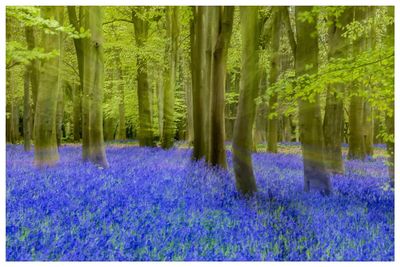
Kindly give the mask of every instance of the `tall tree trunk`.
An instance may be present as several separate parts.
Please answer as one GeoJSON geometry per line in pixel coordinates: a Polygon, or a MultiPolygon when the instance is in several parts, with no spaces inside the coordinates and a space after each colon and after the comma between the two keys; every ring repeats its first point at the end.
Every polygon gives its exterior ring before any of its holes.
{"type": "Polygon", "coordinates": [[[125,101],[124,84],[122,72],[121,61],[120,57],[121,49],[117,49],[114,54],[116,66],[115,67],[116,74],[115,76],[117,83],[117,89],[119,98],[118,109],[119,113],[118,132],[118,139],[121,140],[125,140],[126,138],[126,132],[125,111],[125,101]]]}
{"type": "MultiPolygon", "coordinates": [[[[85,96],[83,87],[84,81],[84,39],[73,39],[76,52],[79,73],[80,83],[80,91],[82,92],[81,109],[81,123],[82,131],[81,129],[82,141],[82,159],[85,161],[89,159],[89,108],[88,110],[89,104],[85,96]]],[[[76,31],[80,32],[81,27],[83,27],[84,17],[83,15],[84,11],[84,7],[78,7],[79,13],[77,16],[75,6],[67,6],[69,20],[72,25],[76,31]]]]}
{"type": "MultiPolygon", "coordinates": [[[[151,96],[152,92],[148,82],[148,66],[146,57],[142,55],[137,55],[137,78],[138,90],[139,122],[138,137],[140,146],[154,146],[152,122],[152,109],[151,96]]],[[[132,13],[132,20],[134,21],[135,37],[136,43],[139,49],[143,49],[147,40],[148,34],[148,21],[144,19],[134,11],[132,13]]]]}
{"type": "Polygon", "coordinates": [[[84,95],[83,97],[84,103],[88,104],[89,116],[88,132],[89,140],[89,152],[88,159],[93,163],[102,167],[108,167],[105,151],[103,133],[103,116],[102,109],[103,91],[104,77],[103,54],[103,42],[104,42],[102,25],[103,21],[103,7],[95,6],[91,6],[89,7],[84,7],[84,22],[85,28],[90,30],[91,34],[90,38],[84,39],[83,45],[84,51],[84,80],[83,89],[84,95]]]}
{"type": "MultiPolygon", "coordinates": [[[[342,146],[344,118],[344,114],[343,99],[339,95],[343,93],[345,89],[345,85],[342,83],[337,84],[332,84],[328,86],[327,91],[323,129],[325,141],[326,157],[326,166],[328,170],[333,173],[344,173],[344,167],[342,157],[342,146]]],[[[328,47],[328,59],[343,58],[348,54],[349,48],[349,43],[343,36],[346,26],[351,22],[353,15],[353,8],[347,7],[344,11],[338,18],[332,17],[332,23],[329,28],[328,47]]]]}
{"type": "MultiPolygon", "coordinates": [[[[279,74],[280,56],[279,52],[280,42],[281,15],[280,17],[281,7],[272,7],[273,13],[271,44],[271,54],[272,52],[271,61],[270,72],[268,77],[269,79],[269,86],[273,86],[277,82],[279,74]]],[[[278,129],[278,119],[279,117],[277,113],[278,98],[276,93],[270,94],[268,109],[268,131],[267,152],[273,153],[277,153],[278,129]]]]}
{"type": "Polygon", "coordinates": [[[81,138],[81,133],[82,129],[81,122],[82,124],[81,117],[81,111],[82,107],[81,100],[82,97],[81,92],[81,88],[79,84],[74,83],[72,86],[73,98],[73,135],[74,139],[72,139],[76,142],[79,142],[81,138]]]}
{"type": "Polygon", "coordinates": [[[255,114],[256,99],[258,91],[258,55],[257,51],[258,43],[258,7],[253,6],[249,7],[240,7],[241,31],[243,44],[242,47],[242,74],[240,84],[240,91],[238,107],[234,128],[232,145],[233,159],[233,164],[236,180],[236,184],[239,191],[244,195],[252,195],[257,189],[252,166],[251,149],[252,151],[252,131],[255,114]]]}
{"type": "Polygon", "coordinates": [[[202,70],[204,69],[205,61],[203,52],[205,44],[205,36],[203,28],[204,24],[204,19],[205,7],[201,6],[192,7],[193,15],[193,19],[191,23],[191,62],[192,84],[193,120],[193,127],[194,131],[193,142],[193,151],[192,158],[195,160],[199,160],[206,156],[207,149],[205,142],[204,132],[206,117],[203,107],[205,90],[207,89],[206,84],[204,84],[204,78],[205,74],[202,70]]]}
{"type": "Polygon", "coordinates": [[[57,146],[60,147],[62,139],[62,128],[63,124],[64,108],[64,92],[62,78],[62,73],[63,65],[62,60],[64,52],[64,50],[62,44],[64,42],[62,33],[60,33],[60,46],[59,44],[60,49],[59,54],[59,69],[58,76],[59,74],[58,81],[58,96],[57,101],[56,122],[56,132],[57,146]]]}
{"type": "MultiPolygon", "coordinates": [[[[29,72],[29,76],[31,89],[32,102],[30,115],[30,127],[31,139],[34,139],[33,133],[34,119],[36,107],[37,95],[39,84],[39,68],[40,64],[39,60],[32,60],[28,65],[27,67],[29,72]]],[[[26,26],[25,29],[25,35],[28,49],[31,50],[35,48],[36,44],[34,30],[32,26],[26,26]]]]}
{"type": "Polygon", "coordinates": [[[176,128],[174,120],[174,111],[176,79],[176,75],[178,56],[178,48],[179,26],[179,7],[175,6],[173,7],[167,7],[167,25],[168,43],[167,54],[168,52],[167,61],[167,67],[165,72],[164,83],[163,123],[162,147],[165,149],[171,148],[174,143],[174,139],[176,128]]]}
{"type": "MultiPolygon", "coordinates": [[[[364,160],[366,157],[366,152],[364,132],[363,122],[364,114],[364,98],[357,93],[351,97],[349,117],[349,146],[348,159],[357,159],[364,160]]],[[[353,51],[355,56],[356,56],[366,49],[366,40],[364,35],[356,40],[353,44],[353,51]]],[[[354,7],[354,20],[361,22],[367,18],[367,7],[354,7]]],[[[359,82],[354,82],[352,86],[361,87],[363,91],[366,88],[359,82]]]]}
{"type": "MultiPolygon", "coordinates": [[[[34,130],[35,134],[35,164],[40,167],[52,165],[58,162],[59,158],[56,137],[56,118],[58,91],[59,67],[59,56],[57,56],[42,62],[40,73],[40,84],[38,92],[36,105],[34,130]]],[[[42,46],[45,52],[49,52],[60,49],[60,34],[47,34],[43,32],[42,35],[42,46]]],[[[42,6],[41,11],[42,17],[47,18],[52,18],[58,21],[62,21],[64,8],[62,7],[42,6]]]]}
{"type": "Polygon", "coordinates": [[[31,116],[30,95],[30,68],[27,64],[24,76],[24,106],[23,125],[24,147],[25,152],[26,151],[30,151],[31,147],[31,116]]]}
{"type": "MultiPolygon", "coordinates": [[[[256,115],[254,128],[253,141],[253,148],[254,152],[257,152],[257,144],[261,143],[266,142],[267,138],[266,126],[267,122],[267,104],[263,97],[261,102],[256,108],[256,115]]],[[[259,95],[264,97],[267,87],[267,77],[265,69],[262,66],[260,72],[259,91],[259,95]]]]}
{"type": "Polygon", "coordinates": [[[232,31],[234,7],[230,6],[231,7],[219,7],[217,17],[218,29],[216,43],[211,44],[214,46],[212,70],[211,104],[211,118],[210,151],[210,163],[213,165],[217,165],[223,168],[227,168],[225,149],[225,117],[224,113],[225,107],[224,103],[225,99],[224,95],[225,89],[226,69],[226,65],[228,48],[232,31]]]}
{"type": "MultiPolygon", "coordinates": [[[[302,147],[304,174],[304,189],[306,192],[310,191],[311,187],[315,187],[321,190],[326,194],[330,194],[332,188],[330,178],[324,163],[324,143],[320,110],[319,96],[312,97],[308,95],[307,99],[299,99],[299,122],[302,147]]],[[[314,19],[313,22],[303,21],[299,18],[301,13],[311,11],[313,7],[307,6],[296,6],[295,12],[296,16],[296,25],[297,45],[295,55],[295,68],[297,77],[304,75],[311,75],[317,72],[318,68],[318,36],[315,34],[316,30],[316,23],[314,19]]]]}

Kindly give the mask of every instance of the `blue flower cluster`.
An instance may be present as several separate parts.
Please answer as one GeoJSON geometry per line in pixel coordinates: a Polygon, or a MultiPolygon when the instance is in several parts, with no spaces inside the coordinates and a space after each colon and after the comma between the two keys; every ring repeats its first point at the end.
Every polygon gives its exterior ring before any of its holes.
{"type": "Polygon", "coordinates": [[[22,146],[7,145],[6,159],[6,257],[8,261],[57,260],[123,261],[238,260],[265,260],[270,261],[337,260],[394,261],[394,192],[385,187],[389,178],[383,157],[368,162],[346,161],[346,174],[332,177],[335,193],[326,198],[317,193],[303,193],[303,173],[301,156],[294,154],[275,154],[257,153],[253,155],[254,169],[259,191],[253,199],[245,200],[237,196],[232,168],[231,155],[228,151],[228,171],[207,167],[204,162],[190,162],[190,149],[172,149],[167,151],[157,148],[123,147],[107,147],[107,153],[110,169],[101,169],[80,160],[80,146],[63,146],[60,150],[61,162],[55,167],[40,170],[33,167],[33,152],[25,153],[22,146]]]}

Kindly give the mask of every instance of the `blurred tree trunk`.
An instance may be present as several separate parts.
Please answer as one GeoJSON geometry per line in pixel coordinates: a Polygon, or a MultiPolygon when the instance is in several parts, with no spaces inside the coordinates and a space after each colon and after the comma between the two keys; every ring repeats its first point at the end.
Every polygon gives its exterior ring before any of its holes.
{"type": "Polygon", "coordinates": [[[205,40],[206,38],[204,30],[205,11],[205,7],[201,6],[192,7],[193,17],[190,30],[191,32],[191,67],[192,79],[193,125],[194,132],[193,141],[193,151],[192,158],[195,160],[199,160],[206,156],[207,150],[205,139],[205,131],[206,113],[204,109],[205,98],[204,94],[207,89],[206,85],[204,81],[205,74],[203,70],[205,63],[205,57],[203,52],[205,47],[205,40]]]}
{"type": "Polygon", "coordinates": [[[30,69],[29,65],[27,65],[25,70],[24,77],[24,106],[23,125],[24,147],[25,152],[26,151],[30,151],[31,147],[31,116],[30,95],[30,69]]]}
{"type": "Polygon", "coordinates": [[[108,167],[105,151],[103,133],[103,114],[102,110],[103,90],[104,78],[103,53],[103,42],[104,42],[102,25],[103,21],[103,7],[95,6],[91,6],[89,7],[84,7],[84,21],[85,29],[90,30],[91,34],[90,38],[86,38],[83,43],[84,55],[84,70],[83,99],[86,104],[88,104],[89,116],[88,115],[89,123],[88,132],[89,140],[89,152],[88,159],[93,163],[102,167],[108,167]]]}
{"type": "MultiPolygon", "coordinates": [[[[373,115],[372,106],[367,99],[364,104],[363,116],[364,134],[364,139],[366,154],[367,156],[372,157],[373,155],[373,138],[374,134],[373,115]]],[[[369,37],[367,37],[367,45],[369,50],[375,50],[376,48],[376,6],[370,6],[367,10],[367,18],[372,21],[369,30],[369,37]]],[[[371,90],[370,86],[366,86],[366,90],[371,94],[371,90]]]]}
{"type": "MultiPolygon", "coordinates": [[[[267,138],[266,126],[267,124],[267,107],[268,107],[264,97],[261,98],[261,102],[257,105],[256,110],[255,124],[253,128],[253,151],[257,153],[257,144],[266,142],[267,138]]],[[[259,90],[259,94],[260,96],[264,96],[267,89],[267,77],[265,69],[262,66],[260,70],[259,90]]]]}
{"type": "MultiPolygon", "coordinates": [[[[332,84],[328,86],[327,91],[323,129],[325,141],[325,148],[326,164],[327,170],[333,173],[344,173],[344,167],[342,157],[342,146],[344,118],[343,100],[340,94],[343,94],[345,89],[345,84],[340,83],[338,84],[332,84]]],[[[345,27],[352,21],[353,15],[353,8],[347,7],[341,15],[337,18],[331,16],[332,23],[328,30],[328,60],[346,57],[345,56],[349,53],[349,44],[345,37],[342,36],[345,31],[345,27]]]]}
{"type": "Polygon", "coordinates": [[[125,140],[126,138],[126,132],[125,111],[125,101],[124,84],[120,57],[121,49],[118,48],[115,52],[114,56],[115,60],[115,65],[116,63],[115,70],[116,74],[115,77],[117,81],[117,90],[119,98],[118,109],[119,113],[118,132],[118,139],[121,140],[125,140]]]}
{"type": "Polygon", "coordinates": [[[227,168],[225,148],[225,117],[224,113],[225,107],[225,101],[226,65],[228,48],[232,31],[234,7],[233,6],[217,7],[217,36],[215,42],[212,43],[213,49],[212,74],[211,95],[211,122],[210,126],[211,130],[210,137],[210,163],[213,165],[217,165],[223,168],[227,168]]]}
{"type": "Polygon", "coordinates": [[[167,19],[167,33],[168,37],[167,52],[167,65],[164,76],[164,94],[163,113],[163,117],[162,146],[165,149],[171,148],[173,146],[176,129],[174,118],[174,111],[176,83],[176,76],[178,56],[178,48],[179,26],[179,7],[175,6],[173,7],[167,7],[166,15],[167,19]]]}
{"type": "MultiPolygon", "coordinates": [[[[330,178],[324,163],[324,141],[323,137],[319,98],[318,96],[308,96],[307,99],[299,99],[299,122],[302,148],[304,171],[304,189],[307,193],[311,187],[316,187],[326,194],[330,194],[332,188],[330,178]]],[[[311,12],[312,6],[296,6],[295,12],[296,20],[296,27],[297,45],[295,51],[295,64],[296,76],[299,77],[316,73],[318,69],[318,34],[311,34],[316,32],[316,20],[310,22],[299,19],[301,12],[311,12]]]]}
{"type": "Polygon", "coordinates": [[[74,84],[72,85],[73,99],[73,130],[74,140],[75,142],[79,142],[81,138],[81,129],[82,131],[81,122],[81,111],[82,107],[81,102],[82,97],[80,88],[81,89],[79,84],[74,84]]]}
{"type": "MultiPolygon", "coordinates": [[[[40,84],[37,97],[34,131],[35,133],[35,143],[34,147],[35,153],[35,164],[38,166],[46,166],[55,164],[59,159],[56,136],[56,119],[58,92],[59,66],[59,55],[50,59],[43,61],[40,71],[40,84]]],[[[43,32],[42,35],[42,46],[45,52],[49,52],[60,49],[60,34],[47,34],[43,32]]],[[[64,8],[62,7],[43,6],[41,9],[41,15],[45,18],[52,18],[58,21],[62,21],[64,8]]]]}
{"type": "MultiPolygon", "coordinates": [[[[144,55],[138,54],[137,57],[137,74],[138,94],[139,118],[138,137],[140,146],[154,146],[152,122],[152,107],[151,98],[152,92],[148,82],[148,68],[147,59],[144,55]]],[[[137,46],[139,50],[143,50],[148,37],[149,22],[136,13],[136,11],[132,11],[132,21],[134,22],[135,38],[137,46]]]]}
{"type": "MultiPolygon", "coordinates": [[[[352,96],[350,101],[349,128],[349,146],[348,159],[357,159],[364,160],[366,157],[366,152],[364,130],[363,122],[364,114],[364,98],[357,94],[352,96]]],[[[356,56],[366,49],[366,41],[365,37],[359,37],[353,44],[353,50],[354,56],[356,56]]],[[[367,18],[367,7],[354,7],[354,17],[355,21],[361,22],[367,18]]],[[[362,91],[366,89],[360,82],[356,82],[352,84],[357,87],[361,87],[362,91]]]]}
{"type": "MultiPolygon", "coordinates": [[[[272,9],[272,23],[271,46],[271,61],[270,72],[268,76],[270,88],[278,81],[280,60],[279,47],[280,49],[280,39],[281,17],[281,7],[274,6],[272,9]]],[[[277,113],[278,98],[276,93],[272,93],[269,98],[268,109],[268,117],[267,152],[273,153],[277,153],[278,129],[278,119],[279,117],[277,113]]]]}
{"type": "MultiPolygon", "coordinates": [[[[27,67],[29,72],[30,87],[31,93],[32,104],[30,104],[31,111],[30,114],[30,125],[29,123],[30,129],[31,139],[34,139],[33,131],[35,111],[36,109],[37,94],[39,85],[39,70],[40,64],[39,60],[31,60],[31,61],[27,67]]],[[[31,26],[26,26],[25,29],[25,35],[28,49],[31,50],[35,48],[36,46],[35,36],[34,32],[34,28],[31,26]]]]}
{"type": "Polygon", "coordinates": [[[257,50],[258,46],[258,7],[254,6],[240,6],[241,32],[243,44],[242,49],[242,69],[240,85],[240,91],[238,107],[234,128],[232,145],[233,159],[233,164],[237,188],[244,195],[251,195],[257,191],[256,183],[253,171],[251,154],[252,148],[252,131],[255,115],[256,99],[258,91],[258,54],[257,50]]]}
{"type": "MultiPolygon", "coordinates": [[[[64,53],[63,43],[64,41],[63,35],[64,34],[60,33],[60,40],[59,48],[60,46],[59,55],[59,59],[58,86],[57,108],[56,115],[56,131],[57,147],[60,147],[62,139],[63,134],[62,133],[63,120],[64,112],[64,94],[63,79],[62,75],[63,65],[62,60],[64,53]]],[[[63,24],[63,21],[60,23],[63,24]]]]}
{"type": "MultiPolygon", "coordinates": [[[[79,73],[80,83],[80,91],[82,92],[81,109],[81,123],[82,131],[81,129],[82,141],[82,159],[85,161],[89,159],[89,104],[85,95],[83,87],[84,81],[84,39],[73,39],[76,52],[79,73]]],[[[83,15],[84,11],[84,7],[78,7],[79,13],[77,16],[76,11],[76,6],[67,6],[68,14],[70,23],[72,24],[75,30],[79,32],[84,23],[84,17],[83,15]]]]}

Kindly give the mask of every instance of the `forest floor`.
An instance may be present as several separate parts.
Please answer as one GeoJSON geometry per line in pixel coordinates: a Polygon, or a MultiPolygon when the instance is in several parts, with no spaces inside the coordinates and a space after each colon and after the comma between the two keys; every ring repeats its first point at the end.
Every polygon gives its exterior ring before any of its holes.
{"type": "MultiPolygon", "coordinates": [[[[191,149],[177,148],[166,151],[159,148],[143,148],[132,145],[111,143],[107,146],[107,157],[111,168],[101,170],[92,164],[80,162],[81,150],[78,145],[68,145],[60,147],[60,162],[57,166],[41,170],[33,166],[33,152],[24,152],[22,145],[6,145],[6,257],[8,261],[33,260],[120,260],[124,261],[149,260],[287,260],[295,261],[310,260],[339,260],[394,261],[394,192],[388,188],[388,175],[382,146],[377,147],[374,157],[368,161],[345,161],[346,174],[332,176],[334,193],[327,198],[316,192],[304,193],[302,162],[299,143],[280,144],[280,154],[253,153],[254,170],[259,191],[250,201],[239,198],[236,192],[230,152],[228,151],[228,171],[208,167],[202,162],[190,162],[191,149]]],[[[258,151],[266,149],[260,146],[258,151]]]]}

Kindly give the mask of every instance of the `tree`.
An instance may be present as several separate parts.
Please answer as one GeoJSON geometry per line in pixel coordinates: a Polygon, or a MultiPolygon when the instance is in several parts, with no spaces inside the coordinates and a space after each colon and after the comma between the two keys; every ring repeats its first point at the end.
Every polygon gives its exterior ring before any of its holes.
{"type": "Polygon", "coordinates": [[[125,140],[126,138],[126,133],[125,112],[125,96],[123,79],[121,61],[120,57],[121,51],[121,49],[117,48],[115,52],[115,76],[117,83],[118,92],[119,98],[118,109],[119,113],[118,134],[118,139],[121,140],[125,140]]]}
{"type": "Polygon", "coordinates": [[[174,7],[167,7],[166,13],[167,23],[167,39],[168,37],[167,46],[167,64],[164,76],[164,89],[163,94],[164,98],[163,109],[163,121],[162,128],[163,126],[162,137],[162,146],[165,150],[173,146],[176,127],[174,121],[174,109],[175,95],[176,79],[176,75],[178,56],[178,48],[179,26],[179,7],[174,7]]]}
{"type": "MultiPolygon", "coordinates": [[[[363,121],[364,115],[364,99],[359,93],[354,93],[351,97],[350,103],[349,122],[349,134],[350,132],[348,159],[357,159],[364,160],[366,156],[365,140],[364,133],[363,121]]],[[[366,49],[366,39],[362,36],[353,41],[353,52],[355,56],[359,55],[363,51],[366,49]]],[[[360,22],[361,22],[367,18],[367,7],[354,7],[354,20],[360,22]]],[[[353,88],[361,87],[363,91],[366,88],[358,81],[353,82],[353,88]]]]}
{"type": "MultiPolygon", "coordinates": [[[[56,118],[58,91],[59,67],[59,56],[55,56],[47,60],[43,61],[40,70],[40,84],[38,92],[36,105],[34,130],[35,134],[35,143],[34,147],[35,153],[35,164],[38,166],[46,166],[55,164],[59,159],[56,137],[56,118]]],[[[49,52],[60,49],[60,34],[50,34],[43,32],[42,35],[42,46],[45,52],[49,52]]],[[[43,6],[41,9],[41,13],[44,18],[53,18],[62,24],[64,7],[43,6]]]]}
{"type": "MultiPolygon", "coordinates": [[[[325,144],[326,168],[333,173],[343,173],[344,169],[342,157],[342,148],[343,130],[344,118],[343,99],[340,95],[344,93],[346,84],[340,82],[328,85],[327,92],[323,129],[325,144]]],[[[328,60],[343,58],[349,54],[350,49],[348,40],[343,35],[346,26],[351,22],[353,15],[353,9],[350,7],[346,7],[344,11],[337,17],[332,15],[328,18],[331,24],[328,30],[328,60]]]]}
{"type": "Polygon", "coordinates": [[[213,165],[217,165],[226,168],[225,139],[225,117],[224,112],[225,108],[224,101],[226,70],[227,52],[232,31],[234,8],[233,6],[228,7],[218,7],[217,20],[218,25],[217,26],[218,31],[217,34],[216,42],[212,44],[214,46],[212,67],[211,102],[211,118],[210,149],[210,163],[213,165]]]}
{"type": "MultiPolygon", "coordinates": [[[[148,81],[147,59],[145,55],[139,53],[137,56],[137,78],[139,113],[139,124],[138,137],[140,146],[154,146],[152,123],[152,117],[151,92],[148,81]]],[[[144,15],[139,12],[144,10],[132,9],[132,20],[134,24],[134,27],[136,44],[139,50],[144,48],[146,42],[148,37],[149,21],[144,15]]],[[[144,9],[147,7],[142,7],[144,9]]]]}
{"type": "Polygon", "coordinates": [[[204,78],[205,74],[203,70],[205,65],[205,54],[204,56],[205,39],[206,39],[203,27],[204,25],[205,7],[198,6],[192,7],[193,19],[191,22],[191,30],[190,34],[191,38],[191,64],[192,82],[193,126],[194,131],[193,142],[193,151],[192,158],[195,160],[199,160],[207,155],[207,145],[205,139],[205,134],[206,114],[204,113],[205,109],[203,108],[205,101],[205,90],[207,90],[206,84],[204,82],[204,78]]]}
{"type": "Polygon", "coordinates": [[[108,164],[105,153],[103,133],[103,124],[102,97],[104,73],[103,58],[103,32],[102,28],[103,18],[103,7],[95,6],[83,7],[84,17],[84,25],[86,29],[90,30],[90,38],[83,39],[84,68],[83,73],[83,105],[87,104],[88,114],[88,123],[89,151],[88,159],[95,164],[104,167],[108,167],[108,164]]]}
{"type": "Polygon", "coordinates": [[[258,88],[258,55],[257,51],[258,43],[258,7],[253,6],[249,7],[240,7],[241,28],[242,40],[243,44],[242,49],[242,71],[240,83],[240,93],[236,120],[235,120],[232,144],[233,160],[233,164],[236,180],[236,184],[239,191],[246,196],[250,196],[257,191],[256,183],[252,167],[251,150],[252,152],[252,131],[255,114],[255,109],[256,105],[255,100],[257,96],[258,88]]]}
{"type": "MultiPolygon", "coordinates": [[[[328,194],[332,191],[330,178],[326,170],[324,160],[324,143],[320,110],[319,97],[315,94],[311,94],[299,100],[299,116],[300,138],[302,146],[303,163],[304,169],[304,189],[307,193],[313,187],[320,189],[324,194],[328,194]]],[[[316,29],[316,22],[315,18],[309,17],[307,21],[303,15],[312,11],[312,7],[308,6],[296,6],[295,12],[296,22],[296,39],[297,41],[295,50],[295,66],[296,76],[301,78],[298,82],[298,90],[304,90],[308,82],[309,76],[318,71],[318,35],[316,29]]]]}
{"type": "MultiPolygon", "coordinates": [[[[271,63],[269,75],[269,85],[271,86],[277,82],[279,74],[280,64],[280,56],[279,52],[280,42],[281,15],[281,7],[272,7],[273,16],[272,20],[271,49],[271,63]]],[[[276,114],[277,110],[278,100],[277,94],[273,92],[270,96],[268,106],[269,108],[268,113],[268,132],[267,151],[273,153],[277,153],[278,129],[278,114],[276,114]]]]}

